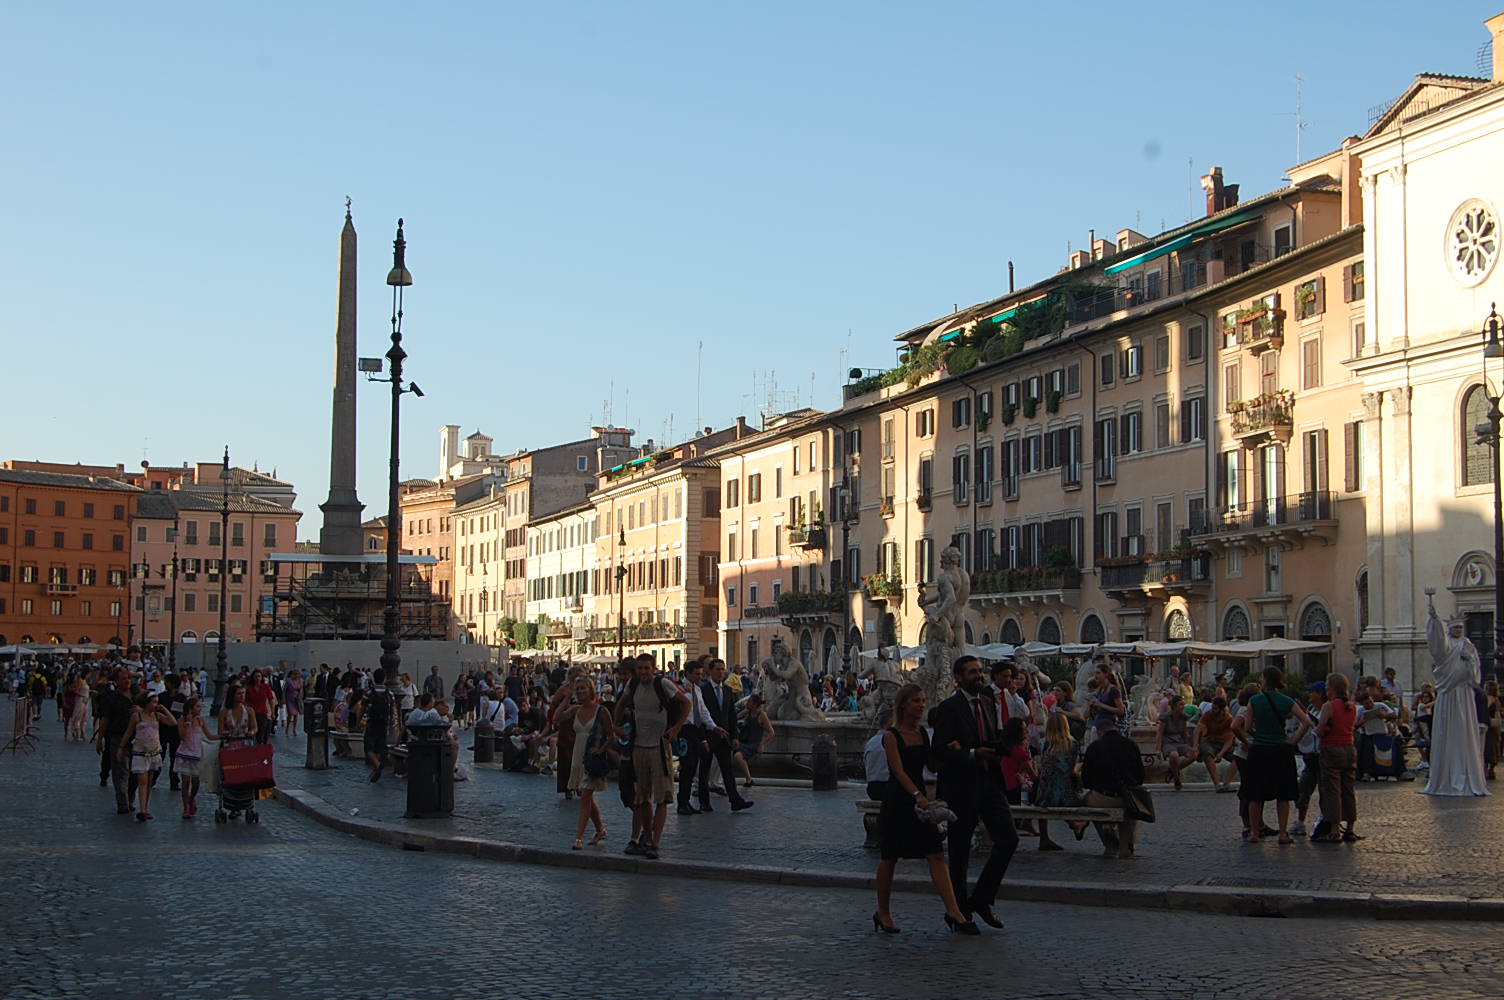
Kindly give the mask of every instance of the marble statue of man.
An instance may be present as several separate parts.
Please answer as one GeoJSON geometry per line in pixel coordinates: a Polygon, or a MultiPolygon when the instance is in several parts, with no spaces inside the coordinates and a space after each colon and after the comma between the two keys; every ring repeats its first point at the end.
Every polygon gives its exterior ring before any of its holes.
{"type": "Polygon", "coordinates": [[[1444,626],[1431,606],[1426,627],[1427,644],[1434,662],[1433,671],[1436,693],[1432,730],[1429,780],[1422,793],[1440,796],[1489,795],[1484,778],[1483,758],[1475,704],[1475,691],[1481,679],[1480,659],[1476,647],[1464,635],[1463,623],[1457,619],[1444,626]]]}
{"type": "Polygon", "coordinates": [[[765,677],[775,677],[787,684],[787,694],[768,707],[769,715],[780,721],[823,721],[824,715],[813,704],[809,687],[809,674],[802,663],[790,657],[785,644],[775,641],[772,646],[772,654],[760,664],[765,677]]]}
{"type": "Polygon", "coordinates": [[[962,654],[964,647],[964,617],[971,591],[969,576],[962,568],[961,552],[954,546],[949,546],[941,552],[940,563],[941,567],[936,579],[934,592],[920,597],[919,604],[926,617],[926,653],[923,667],[915,672],[914,679],[925,691],[928,704],[934,706],[950,694],[954,684],[951,664],[962,654]]]}

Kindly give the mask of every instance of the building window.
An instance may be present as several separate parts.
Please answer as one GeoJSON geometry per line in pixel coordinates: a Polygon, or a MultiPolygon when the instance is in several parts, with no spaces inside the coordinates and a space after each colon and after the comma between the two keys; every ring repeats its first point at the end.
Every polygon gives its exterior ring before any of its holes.
{"type": "Polygon", "coordinates": [[[1279,257],[1293,250],[1293,234],[1291,225],[1284,225],[1276,228],[1274,232],[1274,256],[1279,257]]]}
{"type": "Polygon", "coordinates": [[[1171,362],[1171,338],[1168,332],[1156,336],[1154,344],[1155,348],[1155,373],[1163,373],[1169,370],[1171,362]]]}
{"type": "Polygon", "coordinates": [[[1115,478],[1115,469],[1117,421],[1110,417],[1096,420],[1095,460],[1096,466],[1096,479],[1101,480],[1109,480],[1115,478]]]}
{"type": "Polygon", "coordinates": [[[277,544],[277,525],[274,523],[267,523],[264,527],[264,546],[267,548],[274,548],[277,544]]]}
{"type": "Polygon", "coordinates": [[[1492,451],[1488,443],[1478,441],[1477,427],[1488,424],[1489,404],[1484,386],[1478,385],[1470,389],[1464,398],[1460,435],[1462,446],[1462,485],[1469,486],[1493,483],[1492,451]]]}
{"type": "Polygon", "coordinates": [[[957,429],[968,427],[971,422],[971,397],[964,396],[952,401],[952,426],[957,429]]]}
{"type": "Polygon", "coordinates": [[[112,537],[112,551],[125,551],[125,536],[122,534],[114,534],[112,537]]]}
{"type": "Polygon", "coordinates": [[[54,515],[57,517],[66,517],[66,502],[59,500],[54,502],[54,515]]]}
{"type": "Polygon", "coordinates": [[[1142,414],[1138,410],[1122,414],[1120,421],[1121,425],[1120,442],[1120,453],[1124,455],[1138,454],[1142,449],[1142,414]]]}
{"type": "MultiPolygon", "coordinates": [[[[735,507],[740,505],[740,479],[731,479],[726,482],[724,492],[727,507],[735,507]]],[[[628,507],[629,513],[632,508],[628,507]]]]}
{"type": "Polygon", "coordinates": [[[1099,358],[1100,380],[1100,385],[1105,388],[1114,385],[1116,372],[1116,358],[1110,354],[1104,354],[1099,358]]]}
{"type": "Polygon", "coordinates": [[[188,592],[182,595],[182,610],[186,612],[191,612],[196,611],[196,593],[188,592]]]}
{"type": "Polygon", "coordinates": [[[1278,368],[1279,354],[1278,350],[1268,350],[1259,357],[1260,371],[1260,394],[1269,395],[1277,392],[1279,388],[1278,368]]]}
{"type": "Polygon", "coordinates": [[[783,470],[782,466],[776,466],[774,472],[774,499],[781,499],[783,495],[783,470]]]}
{"type": "Polygon", "coordinates": [[[1181,442],[1185,443],[1205,441],[1206,434],[1205,397],[1193,396],[1183,400],[1181,406],[1181,442]]]}
{"type": "Polygon", "coordinates": [[[1358,261],[1343,268],[1344,288],[1344,301],[1348,302],[1361,301],[1365,296],[1364,261],[1358,261]]]}
{"type": "Polygon", "coordinates": [[[66,548],[65,537],[65,533],[61,531],[55,531],[53,534],[53,548],[66,548]]]}
{"type": "Polygon", "coordinates": [[[588,457],[581,455],[583,456],[577,456],[577,471],[584,472],[588,470],[588,457]]]}
{"type": "Polygon", "coordinates": [[[991,503],[991,484],[993,477],[993,449],[991,445],[979,447],[976,457],[976,499],[979,504],[991,503]]]}
{"type": "Polygon", "coordinates": [[[1139,378],[1143,373],[1142,361],[1143,347],[1137,343],[1124,349],[1121,359],[1122,369],[1122,375],[1125,380],[1131,380],[1139,378]]]}
{"type": "Polygon", "coordinates": [[[1187,361],[1193,363],[1203,360],[1205,353],[1205,333],[1204,326],[1200,324],[1192,324],[1185,327],[1184,339],[1187,361]]]}
{"type": "Polygon", "coordinates": [[[1364,320],[1358,320],[1352,324],[1352,356],[1357,357],[1362,355],[1367,345],[1366,336],[1366,325],[1364,320]]]}
{"type": "Polygon", "coordinates": [[[231,535],[230,544],[235,547],[241,547],[245,545],[244,528],[244,523],[240,522],[231,523],[231,535]]]}
{"type": "Polygon", "coordinates": [[[1309,338],[1301,342],[1302,374],[1302,389],[1308,389],[1318,388],[1321,384],[1321,342],[1319,338],[1309,338]]]}
{"type": "Polygon", "coordinates": [[[36,546],[36,531],[31,529],[23,530],[23,545],[30,547],[36,546]]]}
{"type": "Polygon", "coordinates": [[[1276,545],[1265,548],[1265,592],[1272,594],[1281,593],[1280,550],[1276,545]]]}
{"type": "Polygon", "coordinates": [[[145,543],[148,539],[148,528],[144,525],[138,525],[136,529],[136,541],[139,543],[145,543]]]}
{"type": "Polygon", "coordinates": [[[733,584],[728,584],[725,589],[726,595],[726,601],[727,607],[735,607],[737,604],[737,587],[733,584]]]}
{"type": "Polygon", "coordinates": [[[36,500],[33,498],[27,498],[24,502],[24,513],[31,515],[35,515],[37,511],[36,500]]]}
{"type": "Polygon", "coordinates": [[[1219,454],[1216,472],[1217,506],[1224,511],[1233,511],[1239,508],[1241,503],[1240,476],[1240,453],[1236,451],[1229,451],[1219,454]]]}
{"type": "Polygon", "coordinates": [[[126,520],[126,509],[124,505],[114,505],[113,510],[113,520],[126,520]]]}
{"type": "Polygon", "coordinates": [[[1173,445],[1170,402],[1166,401],[1160,401],[1155,404],[1155,429],[1156,437],[1155,444],[1156,448],[1166,448],[1173,445]]]}
{"type": "Polygon", "coordinates": [[[1344,489],[1349,492],[1361,491],[1364,487],[1363,464],[1362,458],[1364,425],[1360,420],[1344,424],[1344,489]]]}
{"type": "Polygon", "coordinates": [[[1222,383],[1224,409],[1230,409],[1233,404],[1242,402],[1241,383],[1241,372],[1239,363],[1234,362],[1224,366],[1223,371],[1223,385],[1222,383]]]}
{"type": "Polygon", "coordinates": [[[33,600],[29,598],[23,598],[20,602],[20,613],[24,616],[29,616],[33,614],[33,600]]]}
{"type": "Polygon", "coordinates": [[[747,481],[748,495],[747,499],[748,503],[756,503],[761,501],[761,473],[755,473],[748,476],[747,481]]]}
{"type": "Polygon", "coordinates": [[[1324,279],[1317,277],[1296,286],[1295,293],[1297,318],[1302,320],[1312,318],[1319,315],[1325,311],[1324,292],[1324,279]]]}
{"type": "Polygon", "coordinates": [[[755,582],[749,582],[747,589],[747,600],[749,608],[758,606],[759,600],[759,584],[755,582]]]}
{"type": "Polygon", "coordinates": [[[230,605],[229,609],[230,613],[241,613],[243,608],[243,595],[237,593],[229,595],[230,601],[230,605]]]}
{"type": "Polygon", "coordinates": [[[970,454],[963,453],[953,456],[953,494],[955,505],[963,505],[969,503],[970,477],[970,454]]]}
{"type": "Polygon", "coordinates": [[[63,612],[63,602],[60,600],[52,600],[50,603],[50,614],[53,616],[61,616],[63,612]]]}

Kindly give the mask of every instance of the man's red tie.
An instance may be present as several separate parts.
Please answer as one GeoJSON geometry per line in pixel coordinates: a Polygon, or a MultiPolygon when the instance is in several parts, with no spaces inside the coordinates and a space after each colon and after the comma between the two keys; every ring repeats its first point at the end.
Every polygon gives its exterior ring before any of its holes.
{"type": "Polygon", "coordinates": [[[1004,725],[1009,721],[1010,717],[1008,698],[1006,691],[1000,691],[998,695],[998,699],[1000,707],[1001,719],[1004,725]]]}
{"type": "Polygon", "coordinates": [[[978,737],[980,741],[985,741],[987,737],[986,729],[982,710],[981,699],[978,697],[972,700],[978,733],[978,737]]]}

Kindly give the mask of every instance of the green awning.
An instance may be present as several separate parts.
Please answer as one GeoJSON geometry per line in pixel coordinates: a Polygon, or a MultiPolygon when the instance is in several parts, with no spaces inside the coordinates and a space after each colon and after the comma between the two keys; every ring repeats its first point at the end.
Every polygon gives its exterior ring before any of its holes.
{"type": "Polygon", "coordinates": [[[1204,223],[1195,227],[1188,232],[1170,241],[1104,268],[1103,275],[1111,275],[1165,255],[1188,245],[1193,239],[1225,230],[1261,216],[1261,210],[1250,210],[1221,219],[1204,223]]]}
{"type": "Polygon", "coordinates": [[[1125,260],[1104,268],[1103,275],[1113,275],[1125,270],[1148,262],[1185,247],[1192,241],[1194,234],[1187,234],[1183,236],[1125,260]]]}

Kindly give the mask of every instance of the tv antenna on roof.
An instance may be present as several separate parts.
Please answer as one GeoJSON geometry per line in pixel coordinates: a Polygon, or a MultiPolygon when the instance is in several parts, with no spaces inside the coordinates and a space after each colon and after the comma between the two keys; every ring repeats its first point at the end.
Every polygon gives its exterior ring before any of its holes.
{"type": "MultiPolygon", "coordinates": [[[[1302,132],[1312,124],[1303,118],[1303,88],[1304,78],[1297,73],[1294,77],[1296,85],[1296,101],[1293,116],[1295,120],[1295,164],[1302,163],[1302,132]]],[[[1288,173],[1284,178],[1289,179],[1288,173]]],[[[1290,113],[1281,113],[1287,116],[1290,113]]]]}

